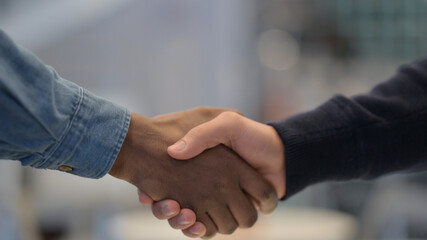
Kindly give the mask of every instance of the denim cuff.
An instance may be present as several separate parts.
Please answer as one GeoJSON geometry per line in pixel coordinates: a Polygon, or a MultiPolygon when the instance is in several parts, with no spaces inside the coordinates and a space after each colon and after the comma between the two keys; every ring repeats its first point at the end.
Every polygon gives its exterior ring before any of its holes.
{"type": "MultiPolygon", "coordinates": [[[[109,172],[120,150],[128,129],[130,121],[130,113],[127,109],[95,95],[81,87],[77,87],[79,98],[74,114],[62,138],[51,148],[44,161],[31,167],[52,169],[66,172],[83,177],[92,178],[100,178],[109,172]]],[[[73,83],[67,82],[73,85],[73,83]]]]}

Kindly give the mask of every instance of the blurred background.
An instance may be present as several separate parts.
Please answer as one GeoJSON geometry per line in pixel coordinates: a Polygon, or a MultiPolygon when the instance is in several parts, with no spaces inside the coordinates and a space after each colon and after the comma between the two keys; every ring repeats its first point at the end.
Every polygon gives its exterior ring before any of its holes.
{"type": "MultiPolygon", "coordinates": [[[[262,122],[277,120],[316,107],[336,93],[351,95],[367,91],[375,85],[391,76],[399,66],[427,55],[427,0],[223,0],[207,1],[185,0],[0,0],[0,27],[19,43],[34,52],[46,63],[56,68],[60,75],[102,96],[149,117],[203,105],[237,108],[249,117],[262,122]]],[[[18,162],[0,161],[0,240],[149,239],[185,239],[180,232],[171,230],[166,223],[153,219],[150,208],[139,205],[135,188],[126,183],[107,176],[99,180],[85,179],[63,173],[22,168],[18,162]]],[[[280,206],[273,215],[262,217],[252,230],[240,230],[231,237],[217,237],[226,239],[427,239],[427,196],[427,175],[422,174],[394,175],[369,182],[325,183],[310,187],[280,206]]]]}

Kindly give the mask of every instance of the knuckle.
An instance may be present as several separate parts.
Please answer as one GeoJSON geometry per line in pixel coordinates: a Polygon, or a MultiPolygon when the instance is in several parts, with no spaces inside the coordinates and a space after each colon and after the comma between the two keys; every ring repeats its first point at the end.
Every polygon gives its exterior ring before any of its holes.
{"type": "Polygon", "coordinates": [[[169,219],[168,222],[170,226],[174,229],[180,230],[178,229],[180,229],[178,224],[176,223],[178,222],[173,219],[169,219]]]}
{"type": "Polygon", "coordinates": [[[206,110],[208,108],[205,106],[204,106],[195,107],[197,108],[195,109],[202,112],[206,110]]]}
{"type": "Polygon", "coordinates": [[[213,108],[206,106],[201,106],[197,107],[194,109],[202,115],[206,116],[211,114],[213,110],[213,108]]]}
{"type": "Polygon", "coordinates": [[[227,121],[239,121],[241,117],[242,116],[237,113],[232,111],[228,111],[224,112],[220,114],[220,118],[227,121]]]}
{"type": "Polygon", "coordinates": [[[157,205],[153,205],[152,208],[152,212],[155,217],[159,219],[162,219],[161,209],[159,208],[162,208],[157,205]]]}
{"type": "Polygon", "coordinates": [[[216,234],[216,230],[207,230],[205,234],[202,238],[205,239],[209,239],[215,236],[216,234]]]}
{"type": "Polygon", "coordinates": [[[233,232],[237,229],[237,225],[233,224],[229,224],[226,228],[221,229],[220,232],[222,234],[231,235],[229,234],[235,233],[233,232]]]}
{"type": "Polygon", "coordinates": [[[276,194],[274,188],[270,185],[272,184],[266,183],[263,187],[261,191],[261,197],[263,201],[275,201],[277,199],[276,194]]]}
{"type": "Polygon", "coordinates": [[[222,112],[232,112],[242,116],[244,116],[244,114],[240,111],[236,109],[232,108],[221,108],[223,109],[218,109],[222,112]]]}
{"type": "Polygon", "coordinates": [[[187,136],[186,134],[187,138],[186,137],[187,141],[189,138],[193,138],[197,137],[200,133],[200,131],[197,127],[195,128],[194,128],[188,131],[187,136]]]}
{"type": "Polygon", "coordinates": [[[277,207],[278,203],[278,198],[277,198],[275,193],[273,192],[265,192],[264,196],[261,202],[261,207],[262,205],[263,212],[267,214],[270,213],[277,207]]]}
{"type": "Polygon", "coordinates": [[[270,196],[271,194],[269,193],[271,192],[265,189],[260,189],[259,192],[259,198],[260,198],[259,200],[263,203],[267,202],[269,201],[271,197],[270,196]]]}
{"type": "Polygon", "coordinates": [[[241,116],[245,116],[244,115],[241,111],[233,109],[232,111],[233,111],[237,114],[241,116]]]}
{"type": "Polygon", "coordinates": [[[240,227],[245,228],[249,228],[253,226],[256,222],[258,218],[258,215],[256,211],[254,210],[255,211],[251,211],[250,214],[248,214],[247,218],[241,223],[240,227]]]}

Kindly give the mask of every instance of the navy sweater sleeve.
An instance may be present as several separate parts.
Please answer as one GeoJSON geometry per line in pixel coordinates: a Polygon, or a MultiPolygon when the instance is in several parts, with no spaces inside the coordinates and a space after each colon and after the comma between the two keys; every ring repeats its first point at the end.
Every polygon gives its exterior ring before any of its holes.
{"type": "Polygon", "coordinates": [[[326,181],[339,181],[355,179],[371,179],[389,173],[401,171],[421,171],[427,169],[427,59],[423,59],[408,66],[404,66],[389,80],[375,87],[371,92],[349,98],[339,95],[334,97],[314,110],[270,124],[276,129],[285,145],[287,190],[285,198],[288,198],[311,184],[326,181]]]}

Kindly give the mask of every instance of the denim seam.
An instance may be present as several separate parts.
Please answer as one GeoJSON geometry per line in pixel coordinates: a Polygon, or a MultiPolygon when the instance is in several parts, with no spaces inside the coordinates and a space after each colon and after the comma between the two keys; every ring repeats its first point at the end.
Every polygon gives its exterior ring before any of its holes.
{"type": "Polygon", "coordinates": [[[101,172],[101,174],[106,173],[110,170],[114,163],[120,150],[128,131],[128,126],[130,122],[130,113],[127,109],[126,111],[126,115],[124,121],[122,125],[122,129],[120,135],[119,133],[119,138],[114,147],[113,150],[108,158],[108,163],[112,163],[110,162],[113,161],[113,164],[106,164],[104,168],[98,173],[94,176],[92,176],[98,178],[101,172]],[[116,156],[115,158],[113,157],[116,156]]]}
{"type": "Polygon", "coordinates": [[[79,100],[76,106],[76,110],[74,112],[73,116],[64,133],[61,137],[59,141],[57,141],[56,146],[46,155],[45,160],[39,165],[41,166],[46,165],[47,162],[48,164],[49,165],[54,161],[49,161],[52,159],[50,159],[61,146],[64,140],[69,133],[71,129],[75,119],[78,114],[82,103],[83,103],[84,97],[84,92],[82,88],[80,86],[79,88],[79,100]]]}

